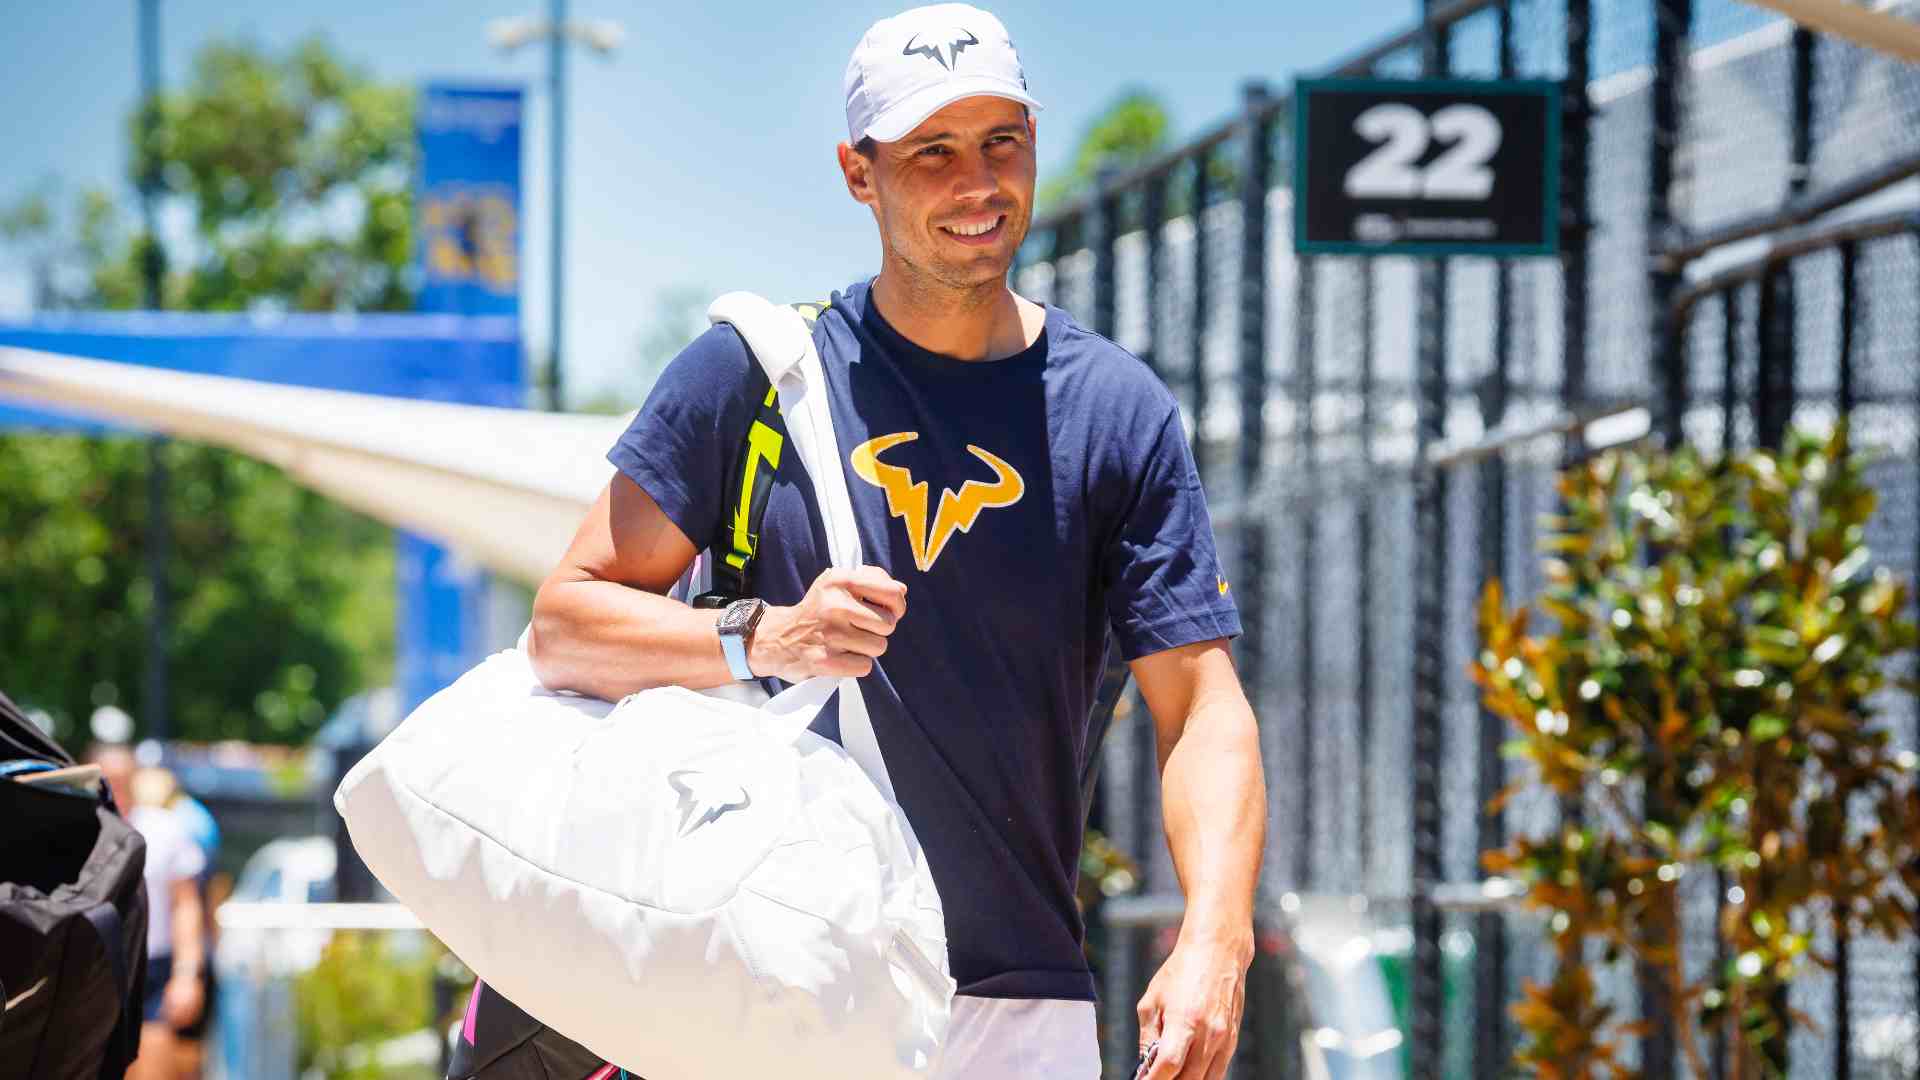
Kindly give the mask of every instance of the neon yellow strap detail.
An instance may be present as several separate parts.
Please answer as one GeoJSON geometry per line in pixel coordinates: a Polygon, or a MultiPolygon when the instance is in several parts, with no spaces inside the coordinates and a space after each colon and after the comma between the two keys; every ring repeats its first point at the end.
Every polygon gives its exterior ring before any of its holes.
{"type": "Polygon", "coordinates": [[[780,433],[757,419],[749,431],[749,451],[743,471],[741,495],[733,523],[732,551],[726,556],[726,563],[740,571],[754,555],[755,538],[750,531],[753,496],[757,471],[762,458],[775,470],[779,466],[784,440],[780,433]]]}

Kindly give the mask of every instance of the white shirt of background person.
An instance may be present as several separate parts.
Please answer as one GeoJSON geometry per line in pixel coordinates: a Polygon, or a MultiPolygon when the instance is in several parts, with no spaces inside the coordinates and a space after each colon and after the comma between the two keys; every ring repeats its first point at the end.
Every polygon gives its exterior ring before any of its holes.
{"type": "Polygon", "coordinates": [[[134,808],[128,819],[147,841],[147,858],[144,875],[149,907],[147,950],[149,958],[170,956],[173,948],[172,921],[173,887],[177,881],[195,879],[205,869],[205,856],[171,810],[142,806],[134,808]]]}

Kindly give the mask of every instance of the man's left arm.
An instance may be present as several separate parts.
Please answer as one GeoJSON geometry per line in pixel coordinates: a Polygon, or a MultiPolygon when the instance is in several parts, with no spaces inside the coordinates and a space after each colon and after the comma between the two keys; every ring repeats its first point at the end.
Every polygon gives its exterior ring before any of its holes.
{"type": "Polygon", "coordinates": [[[1130,662],[1131,672],[1154,719],[1165,831],[1186,906],[1175,948],[1154,977],[1139,1005],[1141,1049],[1157,1041],[1160,1047],[1146,1080],[1217,1080],[1224,1076],[1237,1041],[1244,1005],[1245,976],[1254,953],[1253,900],[1264,844],[1267,815],[1257,727],[1225,640],[1211,640],[1158,652],[1130,662]]]}

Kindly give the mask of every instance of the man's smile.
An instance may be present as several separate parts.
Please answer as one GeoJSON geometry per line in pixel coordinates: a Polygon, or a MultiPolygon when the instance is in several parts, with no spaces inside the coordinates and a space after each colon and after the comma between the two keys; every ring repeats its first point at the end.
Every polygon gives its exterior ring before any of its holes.
{"type": "Polygon", "coordinates": [[[958,242],[972,246],[981,246],[989,244],[997,240],[1003,228],[1006,217],[1005,213],[970,221],[940,226],[941,231],[958,242]]]}

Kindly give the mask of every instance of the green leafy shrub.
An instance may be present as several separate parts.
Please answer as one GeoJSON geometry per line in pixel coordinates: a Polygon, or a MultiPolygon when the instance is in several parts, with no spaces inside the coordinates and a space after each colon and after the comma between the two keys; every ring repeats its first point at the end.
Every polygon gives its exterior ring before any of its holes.
{"type": "Polygon", "coordinates": [[[1914,679],[1892,675],[1895,660],[1917,644],[1905,584],[1872,563],[1864,538],[1876,503],[1841,425],[1827,440],[1795,435],[1786,450],[1709,463],[1693,453],[1604,455],[1561,475],[1563,513],[1545,543],[1548,586],[1537,605],[1555,624],[1549,632],[1531,635],[1529,610],[1507,611],[1497,583],[1482,598],[1482,652],[1472,671],[1487,706],[1517,729],[1509,752],[1534,766],[1533,784],[1589,807],[1584,821],[1482,855],[1488,869],[1525,880],[1529,906],[1546,914],[1560,963],[1550,985],[1529,984],[1512,1012],[1524,1035],[1516,1062],[1533,1076],[1563,1078],[1629,1075],[1614,1040],[1639,1033],[1600,1001],[1583,962],[1589,942],[1662,973],[1676,1033],[1698,1076],[1705,1075],[1697,1035],[1718,1025],[1729,1034],[1737,1077],[1773,1076],[1783,1069],[1787,1028],[1811,1019],[1787,1015],[1785,986],[1806,963],[1830,964],[1815,947],[1818,924],[1829,919],[1839,937],[1892,936],[1913,927],[1920,880],[1914,755],[1898,751],[1879,712],[1887,694],[1915,692],[1914,679]],[[1717,872],[1728,885],[1718,930],[1730,961],[1692,982],[1681,965],[1678,889],[1683,876],[1717,872]]]}
{"type": "Polygon", "coordinates": [[[295,984],[299,1072],[303,1077],[323,1076],[330,1080],[430,1080],[438,1075],[434,1068],[397,1066],[391,1059],[394,1041],[431,1030],[438,1039],[431,986],[435,967],[445,949],[426,935],[379,932],[335,932],[315,967],[299,976],[295,984]]]}

